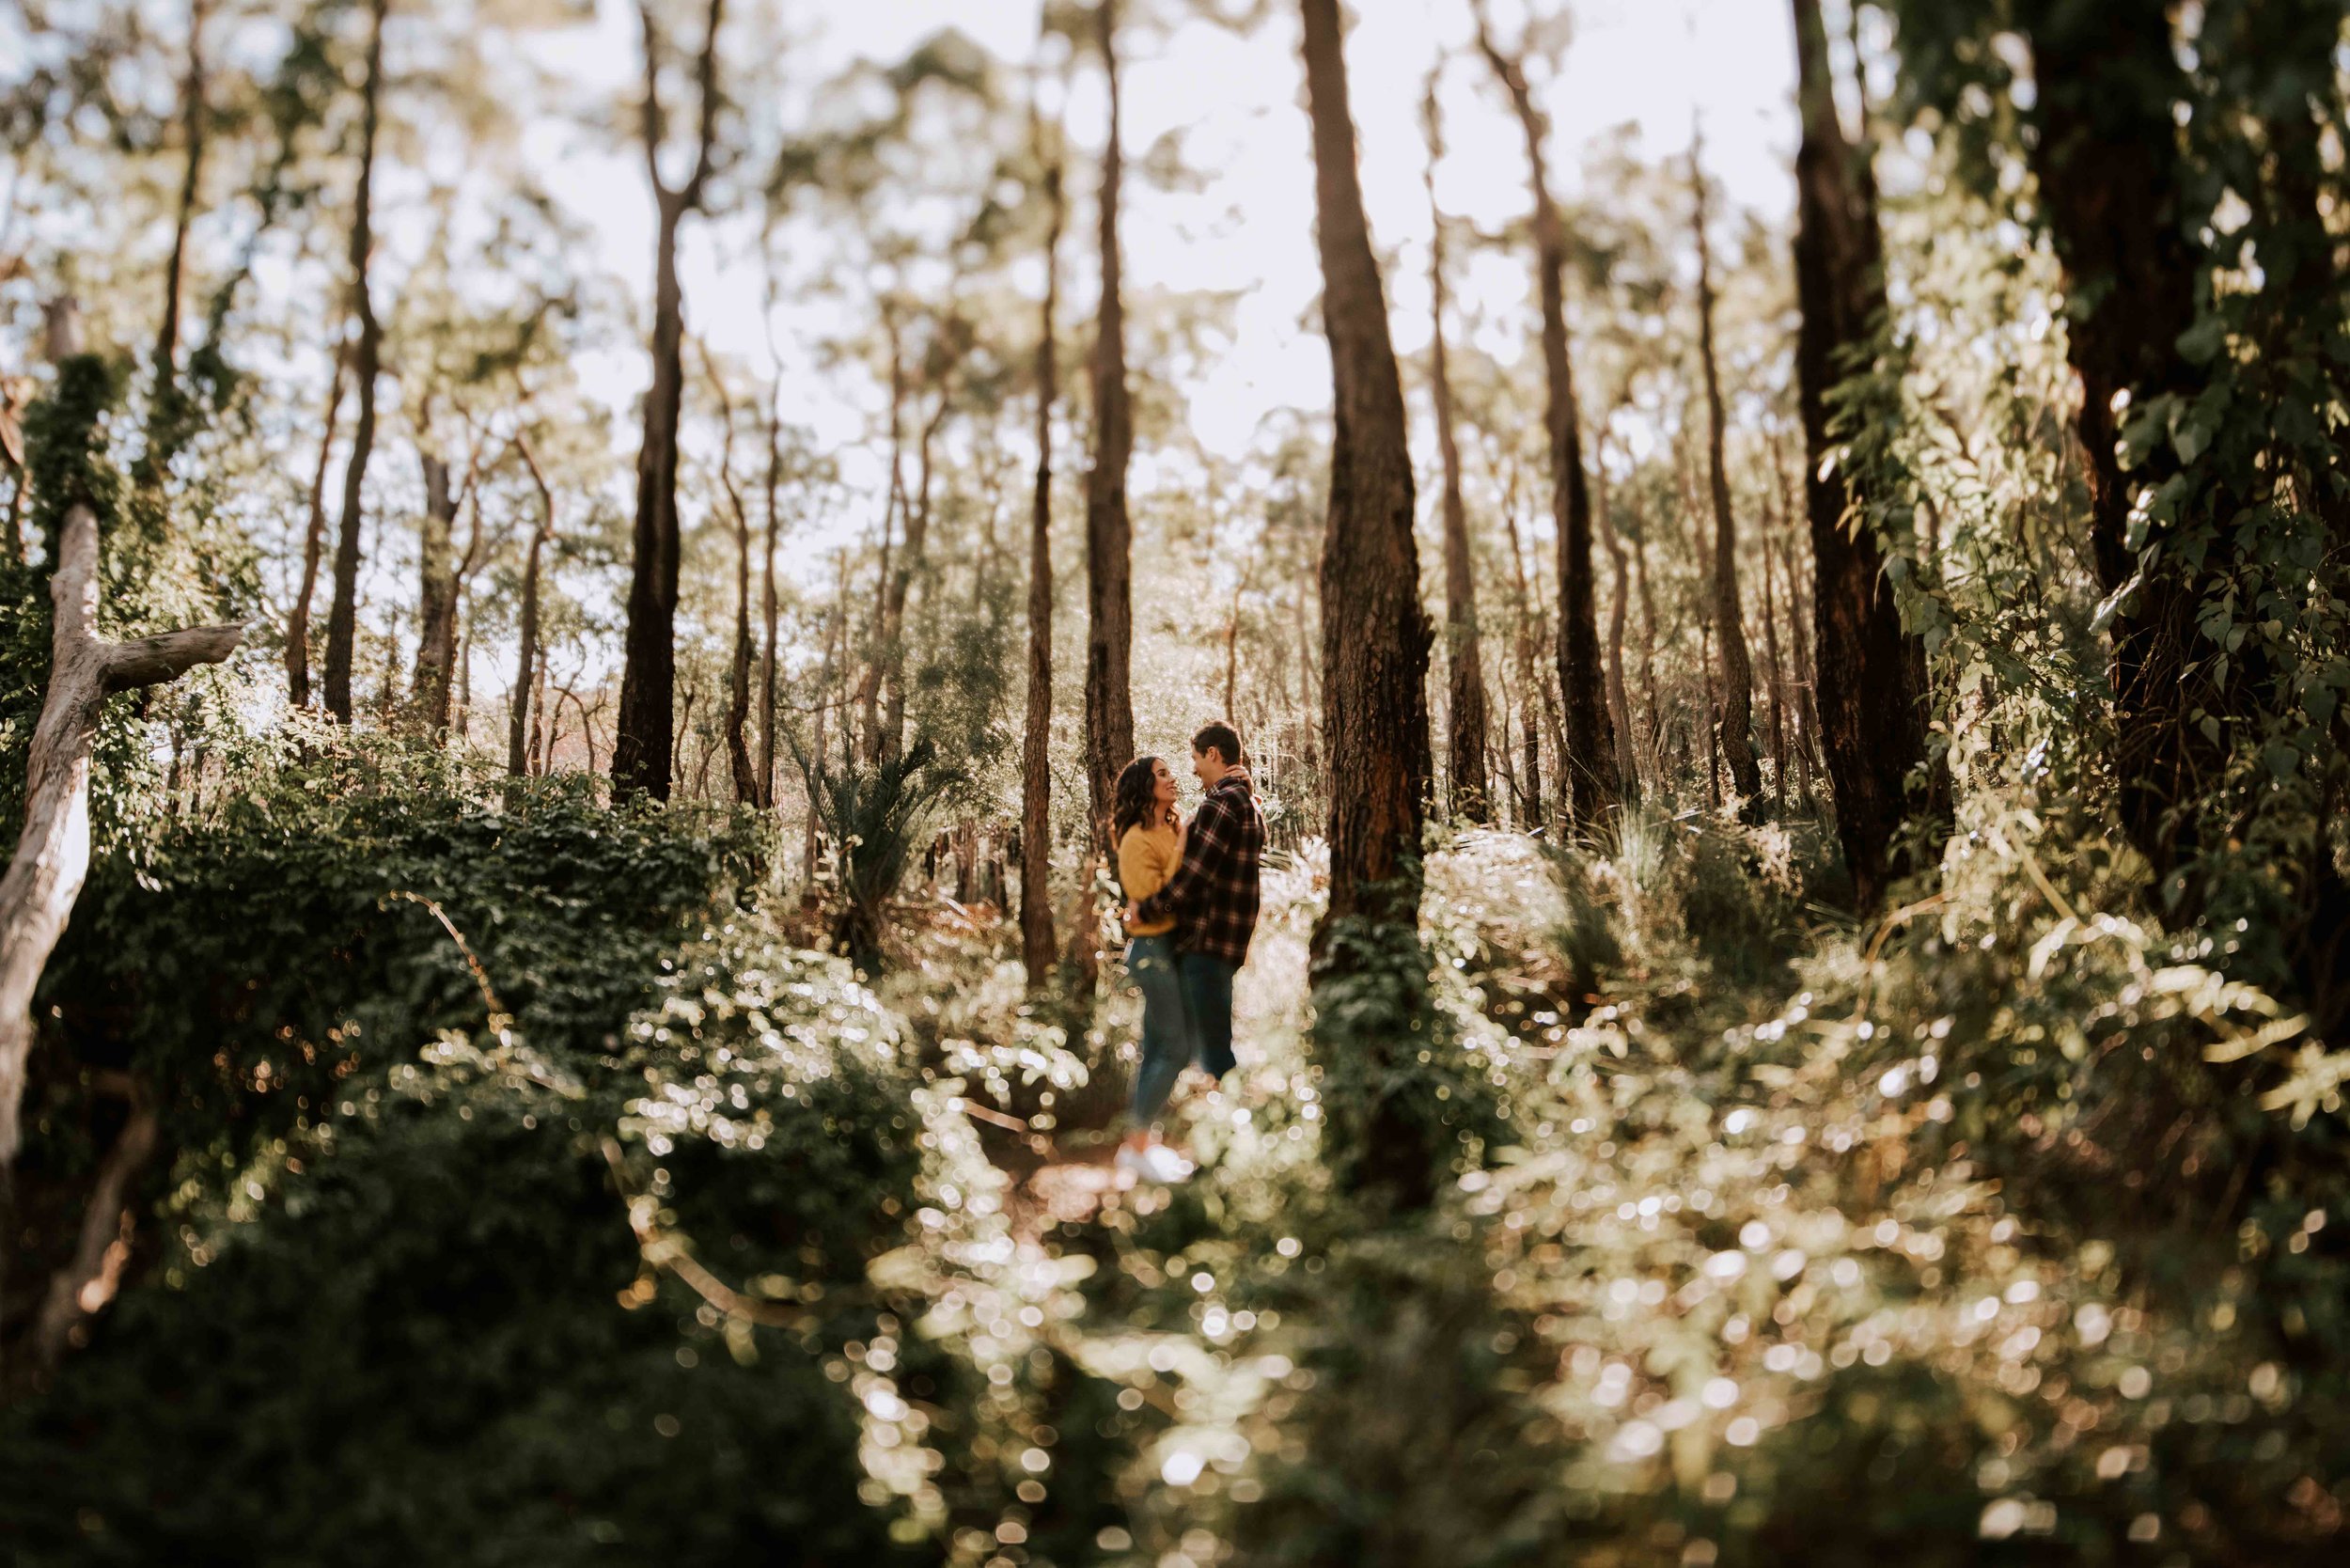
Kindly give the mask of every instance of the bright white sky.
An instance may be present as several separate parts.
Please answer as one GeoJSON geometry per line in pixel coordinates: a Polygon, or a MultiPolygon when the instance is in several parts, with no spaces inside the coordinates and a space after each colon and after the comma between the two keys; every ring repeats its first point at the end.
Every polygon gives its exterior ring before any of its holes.
{"type": "MultiPolygon", "coordinates": [[[[1311,227],[1312,180],[1292,8],[1277,4],[1272,26],[1246,40],[1196,22],[1160,41],[1130,27],[1124,67],[1126,146],[1137,153],[1170,130],[1183,130],[1186,162],[1214,177],[1206,196],[1175,199],[1130,180],[1123,246],[1133,288],[1243,290],[1234,348],[1188,395],[1192,426],[1211,451],[1237,455],[1271,411],[1327,407],[1328,360],[1310,311],[1320,287],[1311,227]],[[1236,211],[1237,224],[1200,224],[1199,213],[1236,211]]],[[[1640,126],[1642,149],[1653,159],[1686,148],[1695,107],[1704,113],[1708,165],[1736,205],[1779,218],[1793,208],[1793,39],[1785,0],[1573,0],[1574,40],[1543,95],[1553,121],[1552,178],[1571,193],[1588,140],[1627,120],[1640,126]]],[[[1453,56],[1442,92],[1449,147],[1436,189],[1447,211],[1491,227],[1526,211],[1526,166],[1520,133],[1473,45],[1467,0],[1356,0],[1347,55],[1373,240],[1399,261],[1387,277],[1397,346],[1407,353],[1427,342],[1425,154],[1418,112],[1426,71],[1440,53],[1453,56]]],[[[940,28],[956,26],[1015,67],[1034,57],[1038,20],[1034,0],[785,0],[787,20],[804,38],[784,67],[801,91],[859,56],[891,61],[940,28]]],[[[600,235],[603,264],[642,295],[649,290],[653,216],[639,157],[594,130],[549,128],[532,143],[544,178],[572,211],[600,235]]],[[[764,368],[760,268],[721,226],[691,223],[682,255],[689,329],[764,368]]],[[[851,493],[879,493],[879,392],[815,372],[788,376],[787,414],[840,454],[851,493]]],[[[626,96],[640,71],[634,0],[600,0],[596,26],[532,40],[533,55],[562,73],[626,96]]],[[[1081,59],[1066,117],[1082,203],[1105,110],[1099,71],[1081,59]]],[[[1488,255],[1458,284],[1465,301],[1506,320],[1513,306],[1531,310],[1527,266],[1488,255]]],[[[649,376],[641,346],[617,344],[586,367],[593,387],[625,408],[649,376]]],[[[786,358],[826,328],[828,307],[800,307],[779,322],[786,358]]],[[[1064,256],[1065,277],[1089,277],[1089,220],[1078,210],[1064,256]]],[[[1064,289],[1067,331],[1079,334],[1092,308],[1089,284],[1064,289]]],[[[1482,346],[1511,360],[1531,336],[1531,321],[1482,346]]],[[[1524,0],[1496,0],[1496,24],[1513,34],[1524,0]]],[[[835,528],[870,527],[869,508],[853,505],[835,528]]]]}

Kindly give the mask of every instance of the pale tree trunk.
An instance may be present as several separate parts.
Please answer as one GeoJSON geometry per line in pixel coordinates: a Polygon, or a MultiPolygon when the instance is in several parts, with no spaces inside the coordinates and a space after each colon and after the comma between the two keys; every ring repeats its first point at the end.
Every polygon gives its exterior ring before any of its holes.
{"type": "Polygon", "coordinates": [[[419,448],[426,497],[421,525],[419,605],[419,640],[415,657],[413,692],[416,719],[427,731],[436,734],[447,728],[456,628],[457,585],[453,551],[454,525],[460,503],[447,462],[432,451],[419,448]]]}
{"type": "Polygon", "coordinates": [[[1119,222],[1122,182],[1120,71],[1116,47],[1117,0],[1097,0],[1093,16],[1108,89],[1109,115],[1098,204],[1101,293],[1090,371],[1095,447],[1087,480],[1088,644],[1085,694],[1090,839],[1098,852],[1106,849],[1116,776],[1135,752],[1130,684],[1131,632],[1131,533],[1126,487],[1133,438],[1125,354],[1119,222]]]}
{"type": "Polygon", "coordinates": [[[125,1073],[96,1074],[93,1088],[129,1102],[129,1116],[102,1156],[86,1202],[74,1251],[68,1263],[54,1276],[31,1335],[33,1363],[42,1373],[56,1367],[81,1320],[102,1309],[118,1289],[135,1227],[135,1215],[129,1203],[130,1184],[153,1153],[159,1131],[157,1112],[143,1086],[125,1073]]]}
{"type": "Polygon", "coordinates": [[[1715,301],[1707,225],[1707,196],[1699,146],[1694,137],[1690,157],[1699,274],[1700,351],[1708,416],[1707,449],[1709,488],[1715,529],[1714,614],[1720,651],[1719,706],[1717,713],[1721,750],[1741,802],[1741,815],[1758,821],[1764,802],[1760,771],[1752,747],[1751,662],[1742,623],[1735,524],[1725,458],[1725,415],[1714,335],[1715,301]]]}
{"type": "MultiPolygon", "coordinates": [[[[0,885],[0,1168],[11,1165],[20,1144],[19,1121],[34,1032],[33,993],[86,879],[90,849],[89,793],[92,750],[104,700],[113,694],[169,682],[198,664],[222,663],[241,644],[243,627],[224,625],[179,631],[124,643],[108,642],[97,634],[100,541],[97,516],[77,497],[68,507],[51,584],[54,609],[52,672],[42,710],[26,752],[24,823],[15,855],[0,885]]],[[[61,360],[79,352],[70,326],[53,333],[61,360]]]]}
{"type": "Polygon", "coordinates": [[[1778,597],[1772,541],[1776,528],[1770,507],[1765,507],[1764,523],[1762,625],[1764,629],[1769,703],[1770,745],[1773,762],[1772,790],[1774,807],[1783,814],[1787,802],[1788,758],[1784,696],[1784,673],[1778,630],[1778,597]]]}
{"type": "MultiPolygon", "coordinates": [[[[542,666],[539,645],[542,551],[555,535],[554,495],[525,435],[516,434],[513,447],[523,459],[540,500],[540,518],[527,547],[520,593],[516,678],[509,728],[508,770],[510,776],[522,776],[526,769],[533,715],[532,690],[534,671],[542,666]]],[[[538,675],[542,688],[543,673],[538,675]]]]}
{"type": "Polygon", "coordinates": [[[308,646],[311,604],[314,599],[326,530],[325,484],[337,422],[345,372],[350,364],[349,344],[338,344],[332,371],[322,437],[308,494],[307,523],[305,534],[300,583],[288,617],[284,657],[289,684],[290,705],[298,709],[308,705],[310,692],[308,646]]]}
{"type": "MultiPolygon", "coordinates": [[[[1433,766],[1425,677],[1434,635],[1421,605],[1414,526],[1414,484],[1400,378],[1389,335],[1382,280],[1362,208],[1338,0],[1302,0],[1304,57],[1312,130],[1324,326],[1332,361],[1334,422],[1329,505],[1322,565],[1324,724],[1331,783],[1329,907],[1313,938],[1329,974],[1358,964],[1359,946],[1330,941],[1340,922],[1361,921],[1416,948],[1422,881],[1418,852],[1433,766]]],[[[1431,1198],[1435,1159],[1425,1107],[1404,1105],[1400,1091],[1388,1090],[1330,1129],[1340,1168],[1349,1184],[1383,1189],[1403,1207],[1418,1207],[1431,1198]]],[[[1365,1039],[1348,1044],[1405,1057],[1417,1042],[1365,1039]]],[[[1393,1082],[1393,1070],[1372,1061],[1350,1070],[1393,1082]]]]}
{"type": "Polygon", "coordinates": [[[1596,622],[1590,496],[1580,447],[1579,419],[1569,355],[1564,306],[1565,230],[1548,185],[1544,149],[1548,121],[1535,102],[1519,60],[1502,52],[1491,38],[1480,3],[1477,8],[1479,45],[1512,102],[1527,145],[1542,320],[1542,345],[1548,397],[1545,422],[1549,437],[1559,576],[1557,661],[1564,745],[1559,766],[1574,823],[1580,831],[1590,832],[1620,803],[1596,622]]]}
{"type": "Polygon", "coordinates": [[[1433,227],[1430,260],[1434,332],[1430,352],[1431,387],[1442,469],[1448,685],[1448,756],[1450,808],[1456,819],[1480,823],[1491,821],[1486,753],[1489,717],[1476,597],[1473,558],[1462,490],[1462,465],[1449,370],[1444,318],[1447,302],[1445,221],[1434,201],[1434,167],[1443,154],[1434,75],[1431,74],[1423,107],[1430,154],[1426,180],[1433,227]]]}
{"type": "Polygon", "coordinates": [[[659,164],[666,125],[659,89],[661,41],[650,0],[639,0],[645,83],[640,126],[657,218],[651,383],[644,405],[633,539],[633,559],[618,729],[610,765],[615,788],[666,801],[671,790],[676,616],[682,540],[676,503],[678,436],[683,384],[682,294],[675,259],[679,230],[685,216],[699,210],[715,157],[715,121],[719,107],[716,63],[725,0],[710,0],[697,64],[698,130],[695,166],[682,185],[667,185],[659,164]]]}
{"type": "Polygon", "coordinates": [[[1028,635],[1022,784],[1020,915],[1024,964],[1030,987],[1041,985],[1055,961],[1056,941],[1050,898],[1050,789],[1049,745],[1052,704],[1053,580],[1050,543],[1052,469],[1052,416],[1057,394],[1055,320],[1058,305],[1058,249],[1066,214],[1061,165],[1058,157],[1047,157],[1042,176],[1049,217],[1044,261],[1045,286],[1035,366],[1038,405],[1036,431],[1037,462],[1031,513],[1026,611],[1028,635]]]}
{"type": "Polygon", "coordinates": [[[352,310],[359,326],[353,360],[357,404],[352,449],[347,459],[324,657],[323,698],[326,711],[337,720],[349,725],[353,713],[352,686],[355,653],[357,577],[360,564],[363,493],[376,426],[376,383],[380,368],[381,329],[372,302],[369,276],[373,163],[379,127],[384,26],[389,0],[370,0],[371,25],[363,91],[361,151],[349,250],[352,282],[352,310]]]}

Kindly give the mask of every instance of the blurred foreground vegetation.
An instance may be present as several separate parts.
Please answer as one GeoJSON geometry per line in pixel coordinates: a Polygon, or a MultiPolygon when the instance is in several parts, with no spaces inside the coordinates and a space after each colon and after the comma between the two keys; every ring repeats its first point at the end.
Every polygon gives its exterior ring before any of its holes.
{"type": "Polygon", "coordinates": [[[316,741],[240,759],[246,787],[169,819],[143,852],[102,866],[49,983],[61,1050],[46,1055],[20,1188],[32,1230],[56,1243],[86,1150],[90,1074],[127,1067],[166,1105],[163,1254],[132,1277],[53,1385],[0,1415],[0,1529],[24,1564],[181,1561],[828,1561],[1635,1563],[2311,1560],[2339,1530],[2345,1442],[2339,1181],[2317,1082],[2280,1076],[2264,1103],[2206,1060],[2265,1022],[2264,998],[2167,954],[2159,932],[2104,915],[2089,863],[2044,867],[1998,832],[1954,842],[1941,897],[1860,930],[1813,902],[1830,864],[1817,828],[1634,817],[1609,853],[1562,853],[1513,833],[1470,831],[1432,846],[1419,963],[1351,978],[1309,1033],[1307,939],[1322,888],[1314,846],[1278,865],[1239,1008],[1246,1052],[1237,1092],[1180,1102],[1202,1176],[1167,1193],[1110,1188],[1086,1158],[1121,1096],[1135,1005],[1029,1003],[1006,929],[939,903],[901,904],[878,992],[802,943],[822,917],[770,888],[771,845],[748,818],[603,808],[565,782],[469,779],[436,753],[316,741]],[[1349,1016],[1381,1017],[1380,987],[1418,987],[1430,1043],[1412,1095],[1449,1134],[1434,1207],[1400,1216],[1332,1182],[1323,1133],[1368,1093],[1349,1016]]]}

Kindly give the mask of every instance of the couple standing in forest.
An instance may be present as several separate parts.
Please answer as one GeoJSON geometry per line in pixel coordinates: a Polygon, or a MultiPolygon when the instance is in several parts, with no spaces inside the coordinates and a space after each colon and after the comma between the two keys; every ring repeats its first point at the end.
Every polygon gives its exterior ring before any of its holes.
{"type": "Polygon", "coordinates": [[[1171,1184],[1191,1175],[1193,1163],[1161,1139],[1158,1123],[1183,1068],[1195,1061],[1217,1083],[1234,1067],[1231,1011],[1234,976],[1246,959],[1259,911],[1263,823],[1236,729],[1221,720],[1204,725],[1191,740],[1192,770],[1205,793],[1187,823],[1177,808],[1179,783],[1167,760],[1145,754],[1125,764],[1114,792],[1112,833],[1125,904],[1128,975],[1143,996],[1143,1012],[1129,1128],[1116,1154],[1117,1168],[1140,1179],[1171,1184]]]}

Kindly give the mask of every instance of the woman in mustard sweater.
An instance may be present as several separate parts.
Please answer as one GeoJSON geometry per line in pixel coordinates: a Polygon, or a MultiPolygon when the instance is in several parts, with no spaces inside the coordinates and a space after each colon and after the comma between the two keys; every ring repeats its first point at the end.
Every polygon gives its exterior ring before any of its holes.
{"type": "MultiPolygon", "coordinates": [[[[1119,1168],[1154,1182],[1177,1182],[1191,1174],[1191,1164],[1159,1140],[1156,1124],[1182,1070],[1195,1053],[1194,1036],[1176,974],[1173,919],[1130,924],[1126,964],[1144,1003],[1130,1127],[1116,1158],[1119,1168]]],[[[1112,826],[1120,881],[1128,902],[1136,902],[1161,889],[1183,857],[1183,824],[1175,808],[1177,786],[1172,771],[1162,759],[1142,756],[1126,765],[1116,783],[1112,826]]]]}

